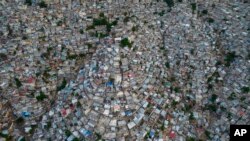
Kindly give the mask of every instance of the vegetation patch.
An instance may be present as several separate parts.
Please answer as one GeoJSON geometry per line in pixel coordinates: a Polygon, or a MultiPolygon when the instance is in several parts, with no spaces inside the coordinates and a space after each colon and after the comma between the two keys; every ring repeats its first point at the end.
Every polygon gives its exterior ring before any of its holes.
{"type": "Polygon", "coordinates": [[[120,45],[122,47],[126,47],[127,45],[130,49],[132,47],[132,43],[130,42],[128,38],[124,38],[123,40],[122,38],[120,45]]]}
{"type": "Polygon", "coordinates": [[[22,84],[18,78],[14,78],[15,82],[17,87],[19,88],[23,85],[22,84]]]}
{"type": "Polygon", "coordinates": [[[225,63],[225,66],[229,67],[234,60],[235,60],[236,56],[235,52],[231,52],[227,53],[224,59],[225,63]]]}
{"type": "Polygon", "coordinates": [[[37,96],[36,95],[36,99],[39,101],[42,101],[46,98],[48,97],[42,92],[39,92],[41,93],[37,96]]]}
{"type": "Polygon", "coordinates": [[[3,53],[0,53],[0,62],[8,59],[7,55],[3,53]]]}
{"type": "Polygon", "coordinates": [[[67,83],[66,79],[64,77],[62,83],[58,88],[57,86],[57,91],[59,91],[65,88],[67,83]]]}
{"type": "Polygon", "coordinates": [[[196,9],[197,8],[196,3],[191,3],[192,13],[193,11],[193,14],[196,9]]]}
{"type": "Polygon", "coordinates": [[[47,3],[46,5],[45,1],[41,1],[39,4],[40,8],[47,8],[47,3]]]}
{"type": "Polygon", "coordinates": [[[207,19],[207,22],[210,23],[214,23],[214,19],[210,17],[210,18],[207,19]]]}
{"type": "Polygon", "coordinates": [[[250,92],[250,88],[245,86],[241,88],[241,92],[244,93],[249,93],[250,92]]]}
{"type": "Polygon", "coordinates": [[[174,0],[164,0],[164,3],[165,1],[170,9],[174,6],[174,0]]]}
{"type": "Polygon", "coordinates": [[[25,4],[29,6],[33,5],[32,4],[32,0],[25,0],[25,4]]]}

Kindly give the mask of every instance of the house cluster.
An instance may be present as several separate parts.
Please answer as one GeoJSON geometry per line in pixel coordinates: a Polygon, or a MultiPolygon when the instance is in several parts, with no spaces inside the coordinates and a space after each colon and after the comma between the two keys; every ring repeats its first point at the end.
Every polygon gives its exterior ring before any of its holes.
{"type": "Polygon", "coordinates": [[[69,141],[86,140],[115,140],[119,141],[132,140],[155,140],[159,141],[170,140],[229,140],[229,130],[230,124],[249,124],[250,115],[249,98],[249,68],[250,64],[249,49],[249,3],[234,1],[222,2],[215,0],[205,2],[201,1],[174,1],[174,5],[169,9],[167,0],[154,1],[150,0],[110,0],[106,1],[96,0],[57,0],[51,1],[29,0],[9,1],[3,0],[0,5],[6,7],[1,12],[0,23],[4,26],[0,26],[0,119],[0,140],[65,140],[69,141]]]}

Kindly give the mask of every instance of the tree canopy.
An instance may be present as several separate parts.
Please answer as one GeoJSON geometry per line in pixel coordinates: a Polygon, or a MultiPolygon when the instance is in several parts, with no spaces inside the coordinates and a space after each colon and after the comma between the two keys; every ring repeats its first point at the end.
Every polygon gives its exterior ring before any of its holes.
{"type": "Polygon", "coordinates": [[[170,8],[174,6],[174,1],[172,0],[164,0],[164,2],[166,2],[168,6],[169,8],[170,6],[170,8]]]}
{"type": "Polygon", "coordinates": [[[122,38],[120,45],[122,47],[126,47],[127,45],[130,49],[132,47],[132,43],[130,42],[128,38],[124,38],[123,40],[122,38]]]}

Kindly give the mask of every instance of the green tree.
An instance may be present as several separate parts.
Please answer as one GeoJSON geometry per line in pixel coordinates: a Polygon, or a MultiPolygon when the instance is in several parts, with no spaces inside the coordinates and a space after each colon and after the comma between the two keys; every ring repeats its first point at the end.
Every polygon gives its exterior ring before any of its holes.
{"type": "Polygon", "coordinates": [[[84,34],[84,30],[82,29],[79,30],[80,34],[84,34]]]}
{"type": "Polygon", "coordinates": [[[207,130],[205,130],[205,134],[209,140],[210,139],[211,139],[210,135],[212,134],[207,130]]]}
{"type": "Polygon", "coordinates": [[[196,9],[196,3],[191,3],[192,10],[193,14],[196,9]]]}
{"type": "Polygon", "coordinates": [[[47,8],[47,3],[46,5],[45,1],[41,1],[39,4],[40,7],[43,8],[47,8]]]}
{"type": "Polygon", "coordinates": [[[244,93],[249,93],[250,89],[250,88],[245,86],[241,88],[241,92],[244,93]]]}
{"type": "Polygon", "coordinates": [[[11,27],[9,23],[7,26],[8,34],[8,36],[12,36],[13,32],[12,28],[11,27]]]}
{"type": "Polygon", "coordinates": [[[195,138],[191,137],[187,137],[186,140],[187,141],[195,141],[195,138]]]}
{"type": "Polygon", "coordinates": [[[99,15],[99,17],[105,17],[104,13],[102,11],[99,15]]]}
{"type": "Polygon", "coordinates": [[[174,0],[164,0],[167,4],[169,8],[172,8],[174,5],[174,0]]]}
{"type": "Polygon", "coordinates": [[[57,22],[57,26],[62,26],[63,22],[64,21],[60,20],[57,22]]]}
{"type": "Polygon", "coordinates": [[[170,63],[168,62],[165,63],[166,68],[170,68],[170,63]]]}
{"type": "Polygon", "coordinates": [[[214,93],[211,98],[211,102],[215,103],[214,102],[216,101],[217,97],[216,93],[215,95],[214,93]]]}
{"type": "Polygon", "coordinates": [[[8,58],[6,54],[2,53],[0,53],[0,62],[4,60],[7,60],[8,58]]]}
{"type": "Polygon", "coordinates": [[[42,101],[46,98],[48,97],[42,92],[40,92],[40,95],[36,96],[36,98],[38,101],[42,101]]]}
{"type": "Polygon", "coordinates": [[[230,52],[228,53],[227,53],[224,59],[225,63],[226,62],[225,64],[228,68],[230,66],[231,62],[233,62],[235,60],[236,56],[235,52],[230,52]]]}
{"type": "Polygon", "coordinates": [[[26,141],[24,136],[20,141],[26,141]]]}
{"type": "Polygon", "coordinates": [[[47,129],[51,128],[51,123],[52,122],[48,121],[46,126],[46,130],[47,129]]]}
{"type": "Polygon", "coordinates": [[[127,23],[129,21],[130,17],[126,16],[123,21],[125,23],[127,23]]]}
{"type": "Polygon", "coordinates": [[[132,47],[132,43],[130,42],[128,38],[124,38],[123,40],[122,38],[120,45],[122,47],[126,47],[127,45],[130,49],[132,47]]]}
{"type": "Polygon", "coordinates": [[[233,99],[237,98],[235,93],[233,91],[228,98],[228,100],[235,100],[233,99]]]}
{"type": "Polygon", "coordinates": [[[95,133],[95,134],[97,138],[97,140],[100,140],[102,138],[101,134],[97,133],[95,133]]]}
{"type": "Polygon", "coordinates": [[[189,117],[189,120],[194,120],[195,119],[193,113],[191,113],[189,117]]]}
{"type": "Polygon", "coordinates": [[[72,134],[70,130],[66,130],[65,133],[66,136],[68,137],[72,134]]]}
{"type": "Polygon", "coordinates": [[[110,32],[112,27],[112,23],[111,25],[110,23],[106,25],[106,28],[107,32],[110,32]]]}
{"type": "Polygon", "coordinates": [[[95,29],[95,26],[94,25],[90,25],[86,27],[86,31],[87,30],[95,29]]]}
{"type": "Polygon", "coordinates": [[[72,141],[81,141],[79,139],[75,137],[72,141]]]}
{"type": "Polygon", "coordinates": [[[57,91],[59,91],[65,88],[67,83],[66,79],[64,77],[62,83],[58,88],[57,86],[57,91]]]}
{"type": "Polygon", "coordinates": [[[12,140],[12,136],[8,135],[9,134],[4,134],[0,132],[0,137],[6,138],[5,139],[5,141],[11,141],[12,140]]]}
{"type": "Polygon", "coordinates": [[[110,23],[108,23],[107,22],[106,27],[107,32],[110,32],[112,27],[112,26],[116,26],[117,24],[117,20],[114,21],[110,23]]]}
{"type": "Polygon", "coordinates": [[[204,15],[207,15],[208,13],[208,9],[207,11],[206,9],[202,11],[203,16],[204,15]]]}
{"type": "Polygon", "coordinates": [[[29,6],[33,5],[32,4],[32,0],[25,0],[25,4],[27,4],[29,6]]]}
{"type": "Polygon", "coordinates": [[[16,123],[19,124],[23,124],[24,122],[24,121],[23,117],[20,117],[16,119],[16,123]]]}
{"type": "Polygon", "coordinates": [[[163,122],[160,128],[162,132],[163,130],[164,132],[165,127],[163,122]]]}
{"type": "Polygon", "coordinates": [[[217,111],[217,107],[216,104],[209,104],[211,105],[207,105],[207,109],[211,111],[212,112],[216,112],[217,111]]]}
{"type": "Polygon", "coordinates": [[[207,21],[209,23],[213,23],[214,21],[214,19],[212,18],[208,18],[207,21]]]}
{"type": "Polygon", "coordinates": [[[132,28],[132,32],[134,32],[138,31],[138,26],[133,26],[132,28]]]}
{"type": "Polygon", "coordinates": [[[107,19],[105,18],[107,17],[102,17],[98,19],[93,19],[93,25],[96,26],[107,25],[108,23],[107,19]]]}
{"type": "Polygon", "coordinates": [[[22,84],[18,78],[14,78],[15,80],[16,85],[18,88],[22,86],[22,84]]]}

